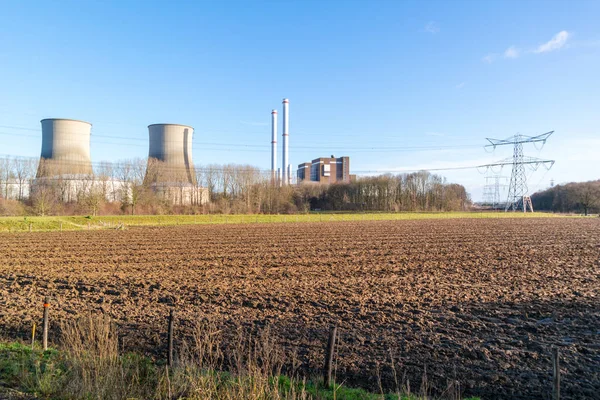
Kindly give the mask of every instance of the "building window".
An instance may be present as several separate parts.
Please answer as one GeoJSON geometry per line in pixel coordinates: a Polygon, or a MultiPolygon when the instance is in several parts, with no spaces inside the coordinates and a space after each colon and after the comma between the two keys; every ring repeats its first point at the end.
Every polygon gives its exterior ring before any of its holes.
{"type": "Polygon", "coordinates": [[[310,176],[310,180],[313,181],[318,181],[319,169],[319,165],[321,164],[313,164],[311,165],[310,176]]]}

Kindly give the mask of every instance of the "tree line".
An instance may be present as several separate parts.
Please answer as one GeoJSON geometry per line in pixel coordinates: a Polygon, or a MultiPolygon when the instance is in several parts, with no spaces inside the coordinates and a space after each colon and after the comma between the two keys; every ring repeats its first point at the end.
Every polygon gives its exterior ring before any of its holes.
{"type": "Polygon", "coordinates": [[[470,197],[462,185],[449,183],[441,176],[424,171],[401,174],[396,175],[388,174],[376,176],[360,177],[355,181],[347,184],[336,184],[325,186],[301,187],[306,200],[313,209],[332,210],[368,211],[460,211],[468,209],[471,204],[470,197]]]}
{"type": "Polygon", "coordinates": [[[581,182],[573,182],[561,185],[557,185],[543,191],[535,193],[531,196],[534,210],[558,212],[563,213],[580,213],[586,215],[593,213],[600,213],[600,180],[595,181],[581,182]]]}
{"type": "Polygon", "coordinates": [[[228,164],[215,164],[201,165],[189,170],[172,169],[156,160],[138,159],[93,164],[93,174],[75,176],[61,173],[55,163],[50,167],[35,158],[0,158],[0,215],[113,214],[228,213],[302,213],[314,210],[349,211],[454,211],[467,209],[470,205],[470,198],[463,186],[446,182],[443,177],[424,171],[406,174],[359,177],[354,182],[325,185],[308,182],[297,185],[280,187],[273,182],[270,171],[265,171],[250,165],[228,164]],[[205,193],[206,197],[193,196],[186,202],[180,201],[192,188],[192,193],[205,193]],[[169,192],[157,190],[157,185],[168,186],[169,192]],[[36,175],[44,178],[36,179],[36,175]]]}

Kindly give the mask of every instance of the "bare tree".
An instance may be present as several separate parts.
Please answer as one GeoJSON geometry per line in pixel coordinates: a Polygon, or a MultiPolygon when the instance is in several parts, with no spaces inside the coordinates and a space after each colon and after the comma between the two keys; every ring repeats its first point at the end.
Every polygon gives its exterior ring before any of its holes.
{"type": "Polygon", "coordinates": [[[13,161],[13,169],[17,184],[18,188],[18,193],[17,198],[22,201],[24,200],[26,188],[28,193],[31,190],[30,185],[35,173],[37,167],[36,163],[34,159],[24,158],[15,158],[13,161]]]}
{"type": "Polygon", "coordinates": [[[600,203],[600,185],[595,185],[588,183],[580,186],[576,192],[577,197],[585,216],[588,216],[589,210],[599,205],[600,203]]]}
{"type": "Polygon", "coordinates": [[[101,206],[105,200],[105,197],[101,185],[92,185],[85,193],[83,197],[80,201],[86,208],[91,215],[96,216],[101,206]]]}
{"type": "Polygon", "coordinates": [[[97,184],[99,188],[104,199],[110,201],[115,201],[114,174],[114,167],[112,163],[107,161],[101,161],[98,167],[95,175],[97,184]]]}
{"type": "Polygon", "coordinates": [[[13,161],[8,157],[0,158],[0,181],[2,184],[3,190],[2,194],[4,198],[9,199],[11,194],[9,190],[11,183],[14,179],[13,165],[13,161]]]}
{"type": "Polygon", "coordinates": [[[31,199],[34,211],[37,215],[44,216],[50,213],[54,208],[58,202],[56,186],[54,181],[50,179],[40,180],[32,187],[31,199]]]}

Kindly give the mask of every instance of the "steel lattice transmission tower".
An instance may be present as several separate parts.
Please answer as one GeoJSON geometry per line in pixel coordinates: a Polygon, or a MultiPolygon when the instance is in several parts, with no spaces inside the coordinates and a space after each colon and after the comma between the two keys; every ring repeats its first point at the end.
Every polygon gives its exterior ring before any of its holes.
{"type": "Polygon", "coordinates": [[[517,134],[515,138],[513,156],[513,164],[509,187],[507,203],[505,211],[512,207],[513,211],[517,209],[524,196],[528,192],[526,171],[523,162],[523,144],[521,135],[517,134]]]}
{"type": "Polygon", "coordinates": [[[484,199],[484,203],[492,206],[492,209],[497,209],[500,204],[500,195],[501,191],[500,189],[505,187],[506,185],[499,183],[507,178],[505,176],[497,175],[485,176],[486,184],[484,187],[484,193],[483,195],[484,199]],[[494,183],[490,183],[491,180],[494,183]]]}
{"type": "Polygon", "coordinates": [[[485,205],[489,205],[493,204],[494,197],[493,190],[493,185],[490,185],[488,181],[488,180],[493,177],[487,176],[486,177],[486,183],[483,189],[483,204],[485,205]]]}
{"type": "MultiPolygon", "coordinates": [[[[504,140],[485,138],[491,143],[485,147],[495,148],[502,145],[513,145],[512,169],[505,211],[511,210],[515,211],[520,208],[525,206],[523,202],[523,197],[527,195],[528,191],[526,170],[525,165],[531,166],[535,171],[541,164],[549,169],[554,164],[554,160],[545,160],[524,156],[523,147],[523,143],[536,143],[540,142],[544,144],[554,131],[535,136],[528,136],[519,134],[504,140]]],[[[507,159],[495,164],[506,164],[507,159]]]]}

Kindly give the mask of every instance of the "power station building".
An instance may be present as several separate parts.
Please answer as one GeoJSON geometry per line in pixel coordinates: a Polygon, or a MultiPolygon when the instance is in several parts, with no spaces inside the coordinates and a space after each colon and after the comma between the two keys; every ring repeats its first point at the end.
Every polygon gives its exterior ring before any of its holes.
{"type": "Polygon", "coordinates": [[[323,184],[342,183],[350,183],[352,178],[350,174],[350,162],[349,157],[341,157],[337,158],[333,155],[327,159],[323,157],[315,159],[310,162],[303,163],[298,165],[297,176],[297,181],[299,184],[303,182],[314,182],[323,184]]]}

